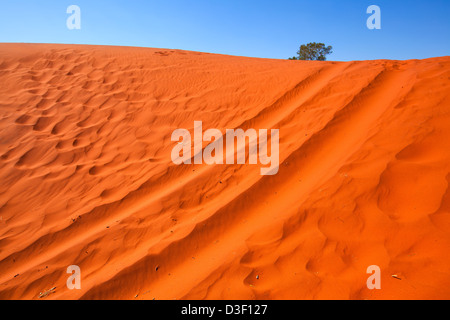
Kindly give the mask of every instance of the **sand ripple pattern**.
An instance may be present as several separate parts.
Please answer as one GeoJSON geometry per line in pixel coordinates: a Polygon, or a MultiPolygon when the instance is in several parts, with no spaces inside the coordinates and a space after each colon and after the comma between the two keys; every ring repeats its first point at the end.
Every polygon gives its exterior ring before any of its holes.
{"type": "Polygon", "coordinates": [[[446,299],[450,298],[450,60],[449,56],[418,61],[300,62],[225,56],[176,50],[64,45],[0,44],[0,253],[0,299],[446,299]],[[280,128],[280,170],[277,176],[260,176],[258,168],[248,165],[200,166],[174,166],[171,161],[171,132],[179,127],[192,130],[194,119],[203,121],[203,128],[280,128]],[[382,290],[369,291],[366,286],[366,268],[372,264],[382,267],[382,290]],[[66,289],[66,267],[75,264],[82,270],[82,291],[66,289]]]}

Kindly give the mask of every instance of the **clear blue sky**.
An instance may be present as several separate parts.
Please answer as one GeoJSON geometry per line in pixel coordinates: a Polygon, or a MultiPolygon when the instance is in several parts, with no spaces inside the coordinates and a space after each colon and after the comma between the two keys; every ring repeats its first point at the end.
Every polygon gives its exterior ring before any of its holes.
{"type": "Polygon", "coordinates": [[[70,0],[2,0],[0,4],[0,42],[64,43],[133,46],[179,49],[255,57],[285,59],[296,54],[300,44],[311,42],[323,42],[334,47],[334,52],[328,59],[340,61],[375,59],[417,59],[450,55],[450,0],[430,0],[426,1],[410,0],[271,0],[70,0]],[[382,30],[369,30],[366,26],[366,21],[369,16],[366,12],[367,6],[377,4],[382,10],[382,30]],[[69,16],[66,12],[67,7],[74,4],[81,8],[81,30],[69,30],[66,26],[66,21],[69,16]]]}

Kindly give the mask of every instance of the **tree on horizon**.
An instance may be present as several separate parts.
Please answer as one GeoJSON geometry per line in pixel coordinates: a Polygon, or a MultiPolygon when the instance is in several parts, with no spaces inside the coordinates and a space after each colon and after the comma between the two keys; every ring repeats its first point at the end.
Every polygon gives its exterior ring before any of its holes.
{"type": "Polygon", "coordinates": [[[334,52],[332,50],[332,46],[327,46],[323,43],[318,43],[312,42],[314,43],[309,43],[306,45],[302,45],[297,53],[299,57],[294,57],[288,59],[291,60],[307,60],[322,61],[326,61],[326,56],[334,52]]]}

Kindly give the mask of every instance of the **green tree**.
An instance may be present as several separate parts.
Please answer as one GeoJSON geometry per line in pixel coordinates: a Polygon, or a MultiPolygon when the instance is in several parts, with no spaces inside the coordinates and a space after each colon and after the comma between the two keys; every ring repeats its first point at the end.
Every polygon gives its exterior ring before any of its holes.
{"type": "Polygon", "coordinates": [[[298,56],[298,60],[311,60],[324,61],[326,60],[326,56],[332,53],[332,46],[324,46],[326,45],[322,43],[318,43],[312,42],[314,43],[309,43],[306,45],[301,45],[300,50],[297,52],[298,56]]]}

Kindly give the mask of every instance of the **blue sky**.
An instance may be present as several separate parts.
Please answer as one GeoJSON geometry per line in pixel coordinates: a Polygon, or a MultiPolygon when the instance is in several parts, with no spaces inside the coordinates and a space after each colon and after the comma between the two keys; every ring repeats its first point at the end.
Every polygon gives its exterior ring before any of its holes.
{"type": "Polygon", "coordinates": [[[300,45],[309,42],[323,42],[334,47],[334,52],[328,59],[339,61],[377,59],[420,59],[438,56],[450,55],[450,0],[430,0],[426,1],[408,0],[324,0],[320,1],[310,0],[183,0],[37,0],[2,0],[0,4],[0,42],[64,43],[133,46],[179,49],[244,56],[283,59],[295,55],[300,45]],[[370,30],[366,27],[367,7],[374,4],[381,8],[381,30],[370,30]],[[81,7],[81,30],[69,30],[66,26],[66,21],[69,16],[66,12],[67,7],[73,4],[81,7]]]}

